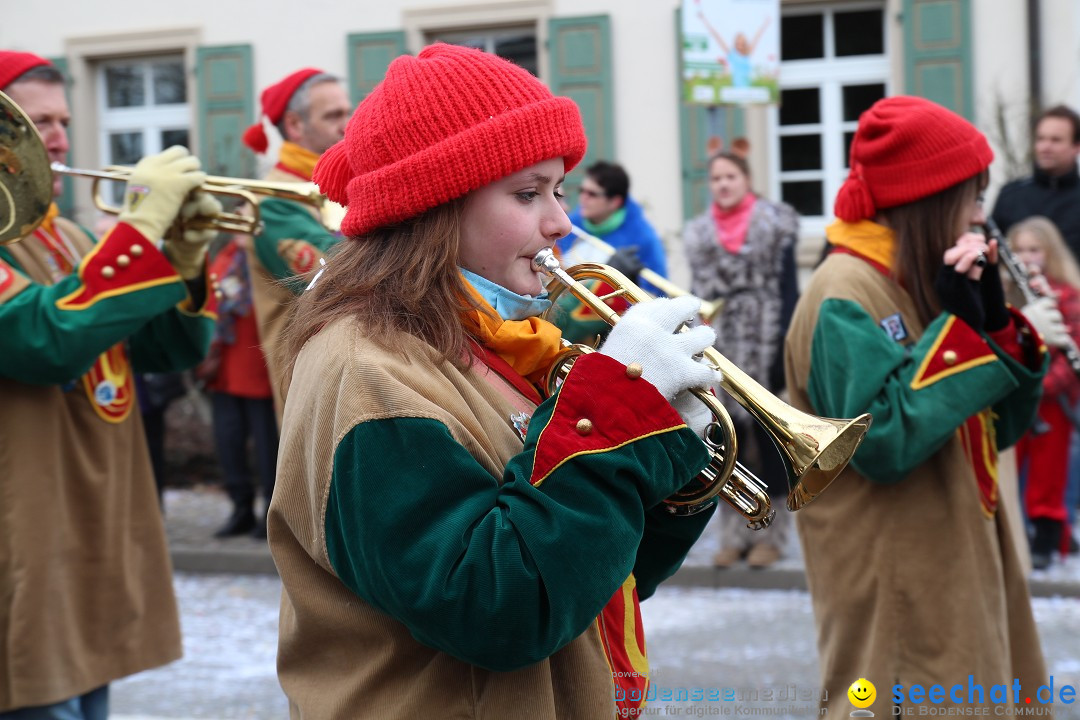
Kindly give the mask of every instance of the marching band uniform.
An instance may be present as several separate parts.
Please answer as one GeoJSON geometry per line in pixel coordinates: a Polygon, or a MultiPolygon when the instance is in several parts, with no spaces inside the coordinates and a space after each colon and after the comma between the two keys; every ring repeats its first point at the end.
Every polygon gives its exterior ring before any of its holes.
{"type": "Polygon", "coordinates": [[[156,246],[127,223],[120,223],[97,243],[74,223],[56,216],[51,217],[29,237],[0,249],[0,491],[0,582],[6,598],[0,605],[0,669],[0,710],[49,704],[93,690],[123,676],[171,662],[181,656],[180,631],[164,530],[134,390],[133,373],[178,371],[196,363],[206,351],[214,328],[214,292],[196,307],[177,271],[156,246]]]}
{"type": "Polygon", "coordinates": [[[912,296],[894,274],[897,238],[889,228],[871,221],[877,207],[902,205],[974,177],[988,167],[992,154],[981,134],[959,117],[922,99],[892,98],[864,113],[852,152],[852,174],[837,200],[838,221],[826,230],[835,249],[816,271],[797,306],[786,342],[786,371],[793,406],[832,418],[872,412],[873,424],[849,466],[822,497],[796,515],[817,624],[821,672],[830,714],[850,712],[846,689],[860,677],[877,685],[877,698],[870,708],[878,717],[893,715],[893,686],[964,685],[962,703],[946,696],[943,706],[966,704],[969,675],[989,693],[993,684],[1011,686],[1018,677],[1028,698],[1046,676],[1027,586],[1006,514],[998,511],[997,452],[1015,443],[1034,419],[1047,354],[1023,315],[1011,309],[1008,325],[995,332],[979,331],[947,311],[924,326],[912,296]],[[854,209],[848,193],[869,187],[870,208],[854,209]],[[921,185],[891,170],[890,162],[920,178],[921,185]]]}
{"type": "MultiPolygon", "coordinates": [[[[474,304],[448,311],[472,340],[468,358],[450,358],[426,339],[400,327],[378,333],[352,315],[320,321],[323,300],[355,285],[349,269],[369,252],[412,252],[408,261],[421,259],[440,225],[421,214],[475,190],[498,198],[491,211],[505,222],[525,212],[530,246],[551,239],[568,223],[556,200],[559,174],[581,161],[586,141],[577,108],[514,64],[477,50],[438,44],[392,62],[385,80],[358,106],[343,141],[323,154],[315,178],[331,200],[349,199],[345,246],[302,299],[291,331],[306,339],[296,359],[282,430],[277,483],[267,523],[271,548],[283,582],[278,669],[294,718],[607,718],[640,712],[649,685],[638,603],[676,569],[710,517],[712,508],[692,517],[672,517],[660,504],[708,464],[707,448],[667,399],[716,375],[691,357],[715,338],[708,327],[670,335],[699,305],[691,298],[643,303],[629,310],[599,352],[579,358],[556,395],[544,400],[536,388],[561,347],[559,329],[536,316],[541,299],[521,295],[461,268],[474,304]],[[642,365],[635,374],[615,348],[644,332],[631,319],[671,311],[673,322],[634,346],[642,365]],[[498,179],[521,175],[532,189],[504,193],[498,179]],[[680,368],[666,384],[646,366],[680,368]]],[[[461,219],[461,243],[479,247],[499,240],[461,219]]],[[[452,275],[464,252],[456,247],[438,271],[452,275]]],[[[521,267],[516,250],[504,245],[498,256],[521,267]]],[[[383,295],[365,294],[370,307],[392,306],[383,295]]]]}
{"type": "MultiPolygon", "coordinates": [[[[248,252],[252,296],[262,348],[267,361],[278,419],[280,424],[286,383],[277,355],[281,337],[288,320],[288,308],[306,283],[295,280],[317,268],[322,257],[341,237],[328,233],[313,207],[282,199],[268,198],[260,201],[259,207],[264,230],[253,238],[253,252],[248,252]]],[[[313,170],[319,156],[295,143],[284,141],[279,151],[278,162],[262,179],[275,182],[310,183],[313,170]]],[[[263,113],[272,124],[280,122],[290,99],[304,81],[324,71],[308,68],[296,72],[264,91],[261,97],[263,113]]],[[[260,121],[247,130],[243,140],[254,152],[263,153],[267,148],[267,140],[260,121]]]]}

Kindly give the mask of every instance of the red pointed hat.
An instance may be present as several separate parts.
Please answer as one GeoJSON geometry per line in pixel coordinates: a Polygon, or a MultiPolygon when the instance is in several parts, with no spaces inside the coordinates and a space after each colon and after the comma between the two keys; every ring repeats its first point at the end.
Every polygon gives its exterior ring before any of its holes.
{"type": "Polygon", "coordinates": [[[416,56],[400,56],[391,63],[383,81],[360,103],[347,126],[344,139],[322,154],[312,177],[330,200],[349,207],[341,231],[352,238],[382,226],[405,220],[539,162],[562,157],[565,171],[571,170],[584,156],[587,142],[578,106],[568,97],[554,97],[548,88],[528,71],[500,57],[479,50],[441,43],[426,47],[416,56]]]}
{"type": "Polygon", "coordinates": [[[860,116],[850,155],[850,172],[835,201],[834,212],[839,219],[850,222],[873,218],[878,210],[906,204],[937,193],[981,173],[993,160],[993,153],[984,135],[965,119],[951,110],[923,98],[908,96],[895,96],[878,101],[860,116]]]}
{"type": "MultiPolygon", "coordinates": [[[[261,96],[262,115],[275,125],[280,121],[294,93],[309,78],[325,72],[315,68],[304,68],[291,74],[279,82],[264,89],[261,96]]],[[[245,131],[242,138],[244,144],[260,155],[265,152],[268,147],[268,139],[263,128],[261,116],[258,121],[245,131]]]]}
{"type": "Polygon", "coordinates": [[[0,50],[0,91],[5,88],[27,71],[36,67],[53,65],[49,61],[35,54],[24,52],[0,50]]]}

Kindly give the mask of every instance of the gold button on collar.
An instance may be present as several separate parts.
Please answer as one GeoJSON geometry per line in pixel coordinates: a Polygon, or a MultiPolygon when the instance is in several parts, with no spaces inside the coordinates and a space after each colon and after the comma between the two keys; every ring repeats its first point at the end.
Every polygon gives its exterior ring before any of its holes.
{"type": "Polygon", "coordinates": [[[104,278],[108,279],[112,279],[115,275],[116,271],[113,267],[107,265],[101,268],[101,274],[104,278]]]}
{"type": "Polygon", "coordinates": [[[642,366],[638,363],[634,362],[627,365],[626,370],[626,374],[628,378],[635,379],[640,378],[642,374],[643,370],[642,366]]]}
{"type": "Polygon", "coordinates": [[[129,256],[124,254],[122,254],[117,257],[116,262],[119,267],[126,267],[130,265],[131,260],[129,256]]]}
{"type": "Polygon", "coordinates": [[[952,350],[948,350],[943,353],[942,358],[946,365],[952,366],[957,363],[958,357],[956,352],[952,350]]]}
{"type": "Polygon", "coordinates": [[[143,247],[137,244],[133,244],[129,250],[131,256],[136,257],[140,257],[143,253],[143,247]]]}
{"type": "Polygon", "coordinates": [[[581,418],[576,424],[575,428],[578,433],[582,435],[589,435],[593,429],[593,425],[592,421],[586,418],[581,418]]]}

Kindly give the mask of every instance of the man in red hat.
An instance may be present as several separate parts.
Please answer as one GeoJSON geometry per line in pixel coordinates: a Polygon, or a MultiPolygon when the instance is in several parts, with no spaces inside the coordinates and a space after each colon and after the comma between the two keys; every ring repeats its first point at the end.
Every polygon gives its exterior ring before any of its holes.
{"type": "MultiPolygon", "coordinates": [[[[239,318],[240,323],[256,322],[274,401],[269,404],[245,391],[230,392],[220,386],[214,394],[214,425],[227,491],[233,503],[233,512],[215,535],[225,537],[251,532],[258,538],[265,538],[264,514],[255,513],[255,493],[251,485],[244,449],[249,431],[256,437],[256,447],[269,449],[271,456],[261,453],[257,459],[266,503],[270,500],[276,456],[277,425],[281,417],[286,379],[277,361],[276,350],[286,322],[288,306],[307,282],[295,279],[315,269],[324,252],[339,239],[324,226],[311,206],[278,199],[264,199],[259,206],[265,229],[255,237],[251,248],[236,248],[236,254],[246,253],[249,273],[243,288],[254,311],[254,318],[239,318]],[[264,441],[272,434],[273,442],[264,441]]],[[[263,117],[277,129],[282,139],[277,162],[264,179],[279,182],[310,182],[313,167],[325,150],[342,139],[352,108],[339,78],[314,68],[304,68],[265,89],[261,95],[262,117],[243,134],[243,142],[256,153],[266,153],[269,143],[263,123],[263,117]]],[[[222,364],[252,365],[251,354],[235,344],[222,347],[222,364]]],[[[258,368],[236,374],[251,376],[258,368]]]]}
{"type": "MultiPolygon", "coordinates": [[[[166,238],[177,216],[191,217],[220,210],[220,204],[196,189],[206,181],[197,159],[178,146],[139,161],[131,174],[118,224],[98,242],[52,206],[41,225],[15,243],[0,247],[0,520],[0,718],[103,720],[108,713],[108,686],[113,680],[178,659],[182,649],[168,550],[133,381],[135,373],[174,371],[191,366],[205,354],[212,332],[216,300],[205,276],[205,248],[214,233],[199,231],[166,238]]],[[[30,53],[0,51],[0,89],[18,104],[36,126],[52,162],[67,159],[69,112],[62,73],[46,60],[30,53]]]]}

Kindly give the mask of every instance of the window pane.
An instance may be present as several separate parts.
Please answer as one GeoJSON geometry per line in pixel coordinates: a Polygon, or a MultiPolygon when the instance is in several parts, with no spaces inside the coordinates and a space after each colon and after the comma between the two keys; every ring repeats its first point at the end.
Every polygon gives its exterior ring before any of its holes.
{"type": "Polygon", "coordinates": [[[141,106],[146,105],[144,81],[144,65],[132,65],[130,66],[117,66],[107,67],[105,71],[106,90],[108,107],[112,108],[141,106]]]}
{"type": "Polygon", "coordinates": [[[529,71],[534,75],[538,73],[537,62],[536,37],[532,34],[522,34],[495,38],[495,53],[500,56],[515,63],[529,71]]]}
{"type": "Polygon", "coordinates": [[[820,216],[824,214],[823,209],[822,189],[823,185],[821,181],[799,181],[781,183],[781,191],[783,202],[792,205],[801,216],[820,216]]]}
{"type": "Polygon", "coordinates": [[[812,124],[820,122],[820,88],[807,88],[803,89],[782,90],[780,94],[780,108],[779,117],[781,125],[812,124]]]}
{"type": "MultiPolygon", "coordinates": [[[[109,134],[109,164],[124,165],[133,165],[140,160],[143,154],[143,136],[141,132],[131,132],[113,133],[109,134]]],[[[122,203],[126,183],[120,182],[107,182],[108,190],[114,203],[122,203]]]]}
{"type": "Polygon", "coordinates": [[[803,59],[820,58],[824,57],[824,48],[823,15],[819,14],[784,16],[781,20],[781,60],[786,61],[803,59]]]}
{"type": "Polygon", "coordinates": [[[883,10],[866,10],[849,12],[836,12],[834,18],[835,55],[839,57],[857,55],[884,54],[883,10]]]}
{"type": "Polygon", "coordinates": [[[875,102],[885,97],[885,83],[874,83],[876,84],[854,85],[844,86],[842,90],[843,98],[843,118],[845,122],[858,120],[859,116],[875,102]]]}
{"type": "Polygon", "coordinates": [[[172,130],[163,130],[161,134],[161,147],[164,149],[176,145],[182,146],[190,149],[189,144],[189,131],[186,129],[174,129],[172,130]]]}
{"type": "Polygon", "coordinates": [[[816,170],[822,168],[821,136],[816,134],[790,135],[780,137],[780,147],[781,171],[816,170]]]}
{"type": "Polygon", "coordinates": [[[153,75],[154,103],[158,105],[167,104],[176,104],[186,102],[186,86],[182,61],[156,63],[152,65],[153,75]]]}
{"type": "Polygon", "coordinates": [[[842,164],[844,168],[850,168],[850,151],[855,132],[853,131],[844,132],[844,149],[843,162],[842,164]]]}

